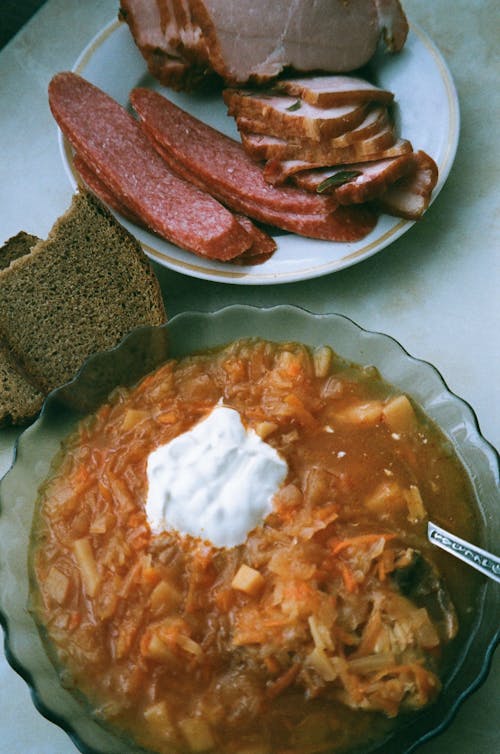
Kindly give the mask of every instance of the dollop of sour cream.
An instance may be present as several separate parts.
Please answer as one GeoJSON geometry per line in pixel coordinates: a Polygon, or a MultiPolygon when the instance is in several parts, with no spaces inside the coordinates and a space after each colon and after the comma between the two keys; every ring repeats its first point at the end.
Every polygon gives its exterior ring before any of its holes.
{"type": "Polygon", "coordinates": [[[272,499],[287,475],[287,463],[272,446],[262,440],[254,430],[245,428],[237,410],[217,404],[210,414],[191,429],[156,449],[149,455],[147,465],[148,490],[146,504],[146,514],[152,530],[155,534],[165,530],[173,530],[209,541],[217,547],[232,547],[244,542],[249,532],[262,522],[272,510],[272,499]]]}

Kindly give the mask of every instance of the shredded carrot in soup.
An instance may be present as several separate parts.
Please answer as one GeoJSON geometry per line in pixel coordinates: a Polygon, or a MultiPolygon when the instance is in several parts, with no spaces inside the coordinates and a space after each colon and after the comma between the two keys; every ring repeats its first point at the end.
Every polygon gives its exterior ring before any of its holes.
{"type": "Polygon", "coordinates": [[[168,362],[134,388],[119,391],[67,441],[40,495],[32,539],[33,597],[37,618],[57,659],[102,719],[152,751],[167,754],[213,751],[219,754],[304,754],[348,750],[381,736],[406,715],[434,701],[468,624],[464,606],[473,600],[475,577],[455,563],[453,573],[426,542],[426,520],[431,515],[466,539],[474,536],[473,502],[467,477],[439,433],[408,398],[384,383],[373,370],[347,364],[326,348],[319,353],[299,344],[249,339],[206,354],[168,362]],[[219,404],[235,408],[247,430],[252,429],[286,461],[287,473],[264,519],[238,545],[223,548],[171,528],[154,533],[146,514],[147,460],[151,452],[191,429],[219,404]]]}

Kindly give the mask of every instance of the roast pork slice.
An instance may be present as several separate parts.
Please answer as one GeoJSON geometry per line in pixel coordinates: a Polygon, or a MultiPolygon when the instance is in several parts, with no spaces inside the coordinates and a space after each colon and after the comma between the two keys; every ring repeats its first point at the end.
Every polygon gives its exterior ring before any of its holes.
{"type": "MultiPolygon", "coordinates": [[[[176,16],[174,5],[174,0],[155,0],[160,18],[160,30],[172,50],[173,49],[177,54],[180,46],[180,36],[178,20],[176,16]]],[[[149,3],[152,5],[155,3],[149,3]]]]}
{"type": "Polygon", "coordinates": [[[199,63],[193,64],[193,60],[184,57],[182,43],[175,13],[176,0],[120,0],[120,17],[126,21],[132,33],[134,40],[145,60],[151,75],[165,85],[177,89],[191,89],[207,74],[207,61],[200,58],[199,63]]]}
{"type": "Polygon", "coordinates": [[[336,136],[356,127],[366,118],[367,106],[359,103],[323,108],[318,107],[286,95],[277,95],[233,89],[228,89],[223,92],[224,100],[228,108],[228,114],[237,117],[243,116],[259,123],[265,133],[280,137],[290,137],[295,136],[317,140],[336,136]]]}
{"type": "Polygon", "coordinates": [[[432,193],[438,179],[438,168],[433,159],[426,152],[419,151],[415,153],[415,164],[413,170],[406,176],[396,182],[378,199],[377,203],[381,210],[389,214],[411,220],[418,220],[428,207],[431,199],[432,193]]]}
{"type": "MultiPolygon", "coordinates": [[[[375,106],[368,111],[365,118],[360,125],[353,129],[346,131],[341,135],[323,140],[319,143],[325,142],[337,148],[345,147],[364,139],[371,138],[387,127],[391,123],[387,109],[383,106],[375,106]]],[[[260,121],[253,120],[244,116],[238,116],[236,119],[237,127],[241,134],[260,134],[269,135],[260,121]]],[[[295,144],[299,144],[304,143],[310,146],[311,140],[294,136],[289,139],[295,144]]]]}
{"type": "Polygon", "coordinates": [[[375,0],[379,28],[382,32],[383,38],[389,52],[397,52],[401,50],[406,40],[409,29],[407,20],[402,10],[399,0],[375,0]]]}
{"type": "MultiPolygon", "coordinates": [[[[309,161],[297,159],[280,161],[276,159],[272,159],[266,162],[263,172],[265,178],[270,184],[278,186],[284,184],[289,178],[297,173],[314,169],[328,167],[332,170],[332,168],[337,166],[328,165],[326,161],[309,161]]],[[[412,146],[410,142],[399,138],[394,145],[386,149],[377,152],[373,154],[366,154],[363,158],[362,162],[372,162],[392,157],[400,156],[412,153],[412,146]]]]}
{"type": "Polygon", "coordinates": [[[420,151],[399,157],[369,163],[356,164],[333,168],[314,169],[297,172],[293,175],[293,182],[298,186],[311,192],[330,193],[341,206],[356,203],[375,202],[379,209],[389,214],[411,220],[418,220],[428,207],[438,176],[438,169],[433,159],[425,152],[420,151]]]}
{"type": "Polygon", "coordinates": [[[188,0],[156,0],[162,5],[167,6],[169,15],[174,19],[175,26],[178,31],[179,38],[182,38],[182,31],[187,29],[191,20],[191,14],[188,0]]]}
{"type": "Polygon", "coordinates": [[[391,92],[377,87],[365,80],[354,76],[332,75],[319,75],[296,78],[287,78],[281,79],[275,84],[275,88],[288,94],[302,99],[310,104],[320,107],[331,107],[346,104],[366,102],[376,102],[387,105],[393,102],[394,96],[391,92]]]}
{"type": "Polygon", "coordinates": [[[167,34],[169,29],[175,40],[175,45],[184,58],[200,69],[205,69],[209,67],[206,41],[199,26],[193,19],[189,0],[157,0],[160,10],[161,23],[163,32],[167,34]]]}
{"type": "Polygon", "coordinates": [[[311,140],[303,140],[296,142],[265,135],[241,133],[242,142],[246,152],[256,159],[267,160],[298,160],[314,162],[320,162],[324,165],[334,165],[360,161],[394,146],[396,139],[393,127],[388,125],[370,138],[356,141],[346,146],[338,146],[335,139],[318,142],[311,140]]]}
{"type": "Polygon", "coordinates": [[[301,72],[320,70],[337,73],[355,70],[366,64],[374,54],[381,36],[388,40],[392,51],[400,49],[404,42],[406,20],[399,2],[375,0],[276,0],[271,3],[260,0],[239,0],[233,3],[226,0],[190,0],[192,15],[206,38],[212,66],[227,81],[236,84],[251,81],[260,83],[278,76],[286,66],[301,72]]]}
{"type": "Polygon", "coordinates": [[[309,191],[321,193],[331,193],[340,204],[347,205],[368,202],[378,197],[386,191],[388,187],[404,176],[415,170],[416,161],[414,152],[402,156],[366,163],[357,163],[334,168],[312,170],[296,173],[293,178],[295,184],[309,191]]]}
{"type": "Polygon", "coordinates": [[[135,42],[144,56],[151,54],[155,49],[166,55],[174,57],[177,55],[177,50],[170,42],[168,36],[163,33],[161,23],[160,8],[156,1],[144,0],[120,0],[120,17],[125,20],[131,31],[135,42]]]}

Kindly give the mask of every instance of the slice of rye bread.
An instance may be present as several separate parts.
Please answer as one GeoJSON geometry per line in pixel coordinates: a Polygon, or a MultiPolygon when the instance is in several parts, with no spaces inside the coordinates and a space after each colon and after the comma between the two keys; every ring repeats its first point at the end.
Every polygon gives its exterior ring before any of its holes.
{"type": "Polygon", "coordinates": [[[145,325],[159,325],[165,322],[166,316],[160,288],[153,270],[138,241],[120,225],[105,207],[89,192],[81,191],[74,195],[70,209],[55,222],[47,240],[37,243],[30,254],[17,260],[0,274],[0,335],[8,345],[15,357],[41,390],[48,392],[71,379],[91,354],[112,348],[127,334],[137,327],[145,325]]]}
{"type": "Polygon", "coordinates": [[[41,408],[46,394],[39,390],[28,381],[20,371],[16,362],[10,352],[9,348],[0,343],[0,427],[12,425],[21,425],[34,418],[41,408]]]}
{"type": "MultiPolygon", "coordinates": [[[[0,341],[0,427],[11,425],[19,425],[28,421],[36,415],[40,409],[44,399],[44,393],[36,388],[21,372],[8,347],[0,341]]],[[[7,268],[11,262],[29,253],[31,249],[39,240],[36,236],[21,231],[8,240],[0,249],[0,270],[7,268]]]]}
{"type": "Polygon", "coordinates": [[[29,253],[31,249],[40,239],[37,236],[21,231],[6,241],[0,249],[0,270],[4,269],[9,266],[12,261],[29,253]]]}

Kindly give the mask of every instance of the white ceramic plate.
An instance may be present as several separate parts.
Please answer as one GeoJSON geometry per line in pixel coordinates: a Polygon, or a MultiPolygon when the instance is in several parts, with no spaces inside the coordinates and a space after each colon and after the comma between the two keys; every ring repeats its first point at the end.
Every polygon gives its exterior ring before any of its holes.
{"type": "MultiPolygon", "coordinates": [[[[450,73],[440,53],[423,31],[412,25],[407,42],[402,52],[396,55],[380,54],[373,64],[374,77],[379,85],[394,92],[397,104],[395,116],[399,134],[411,141],[415,150],[422,149],[433,157],[439,167],[439,180],[433,194],[435,200],[447,177],[456,153],[459,129],[459,112],[457,96],[450,73]]],[[[121,222],[140,240],[146,253],[158,263],[184,274],[216,281],[243,284],[266,284],[285,283],[318,277],[352,265],[378,252],[411,228],[413,222],[383,215],[372,232],[358,243],[337,243],[313,240],[278,231],[275,237],[279,249],[264,265],[238,266],[196,257],[120,218],[121,222]]],[[[126,25],[116,20],[104,28],[87,46],[76,61],[73,70],[102,89],[124,106],[128,105],[128,93],[137,85],[153,88],[164,93],[178,105],[229,136],[239,138],[233,119],[228,117],[220,96],[201,93],[193,94],[177,93],[162,87],[151,77],[126,25]]],[[[60,134],[61,152],[72,186],[78,185],[70,148],[60,134]]]]}

